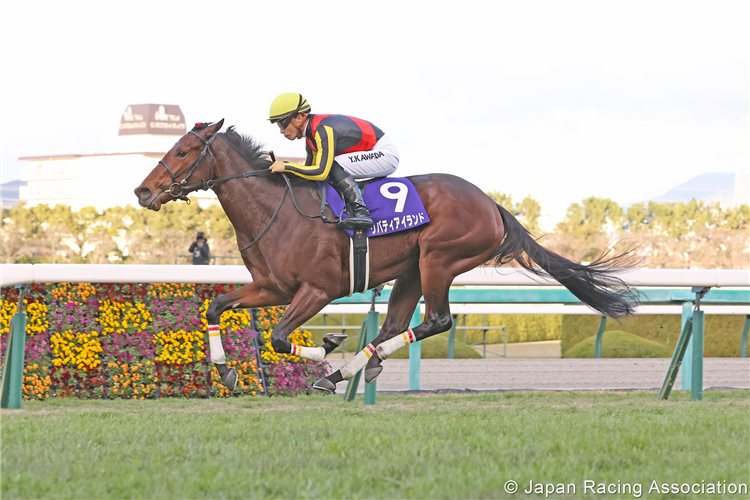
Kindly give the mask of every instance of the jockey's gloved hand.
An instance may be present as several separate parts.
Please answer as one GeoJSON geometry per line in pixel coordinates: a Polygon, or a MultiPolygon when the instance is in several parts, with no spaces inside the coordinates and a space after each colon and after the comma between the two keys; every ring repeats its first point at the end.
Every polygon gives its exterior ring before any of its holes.
{"type": "Polygon", "coordinates": [[[285,171],[285,162],[278,160],[276,160],[270,167],[273,173],[280,173],[285,171]]]}

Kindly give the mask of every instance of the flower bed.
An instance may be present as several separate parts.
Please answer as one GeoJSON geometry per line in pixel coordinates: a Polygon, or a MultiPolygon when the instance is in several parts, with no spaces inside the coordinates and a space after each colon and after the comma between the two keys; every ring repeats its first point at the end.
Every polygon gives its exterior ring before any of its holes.
{"type": "MultiPolygon", "coordinates": [[[[232,395],[276,395],[291,396],[311,392],[311,384],[326,373],[327,364],[311,363],[295,356],[275,354],[270,343],[270,335],[284,311],[284,306],[256,309],[258,333],[253,329],[251,312],[242,309],[226,311],[221,318],[222,338],[228,365],[238,371],[239,378],[237,388],[231,393],[224,387],[210,360],[205,313],[212,298],[233,290],[231,285],[160,284],[64,284],[33,285],[24,298],[27,320],[27,331],[23,385],[24,398],[43,400],[54,397],[152,399],[162,397],[228,397],[232,395]],[[268,384],[267,388],[262,387],[256,351],[256,335],[268,384]]],[[[11,317],[17,312],[18,293],[14,288],[3,288],[0,303],[0,356],[5,354],[11,317]]],[[[290,338],[293,343],[314,346],[310,332],[296,330],[290,338]]]]}

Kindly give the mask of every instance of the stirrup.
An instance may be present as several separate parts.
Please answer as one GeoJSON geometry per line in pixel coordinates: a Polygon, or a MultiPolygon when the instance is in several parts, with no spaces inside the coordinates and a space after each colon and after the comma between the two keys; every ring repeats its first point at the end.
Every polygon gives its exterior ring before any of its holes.
{"type": "Polygon", "coordinates": [[[363,229],[371,229],[374,225],[372,218],[358,217],[351,217],[339,221],[339,225],[344,228],[352,230],[363,229]]]}

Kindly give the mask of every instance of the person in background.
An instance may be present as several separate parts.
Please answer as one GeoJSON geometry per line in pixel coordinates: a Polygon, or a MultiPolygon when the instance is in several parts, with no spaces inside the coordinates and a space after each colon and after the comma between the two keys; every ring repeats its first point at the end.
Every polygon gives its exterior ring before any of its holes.
{"type": "Polygon", "coordinates": [[[210,253],[209,246],[205,238],[205,232],[199,231],[196,236],[196,237],[190,246],[189,251],[193,257],[193,265],[209,265],[210,253]]]}

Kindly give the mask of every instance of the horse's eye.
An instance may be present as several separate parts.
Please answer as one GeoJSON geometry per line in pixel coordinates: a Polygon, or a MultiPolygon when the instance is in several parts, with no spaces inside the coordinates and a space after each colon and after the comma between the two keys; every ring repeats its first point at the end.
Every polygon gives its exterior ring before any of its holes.
{"type": "Polygon", "coordinates": [[[186,156],[187,153],[183,151],[181,151],[177,153],[177,156],[181,158],[186,156]]]}

